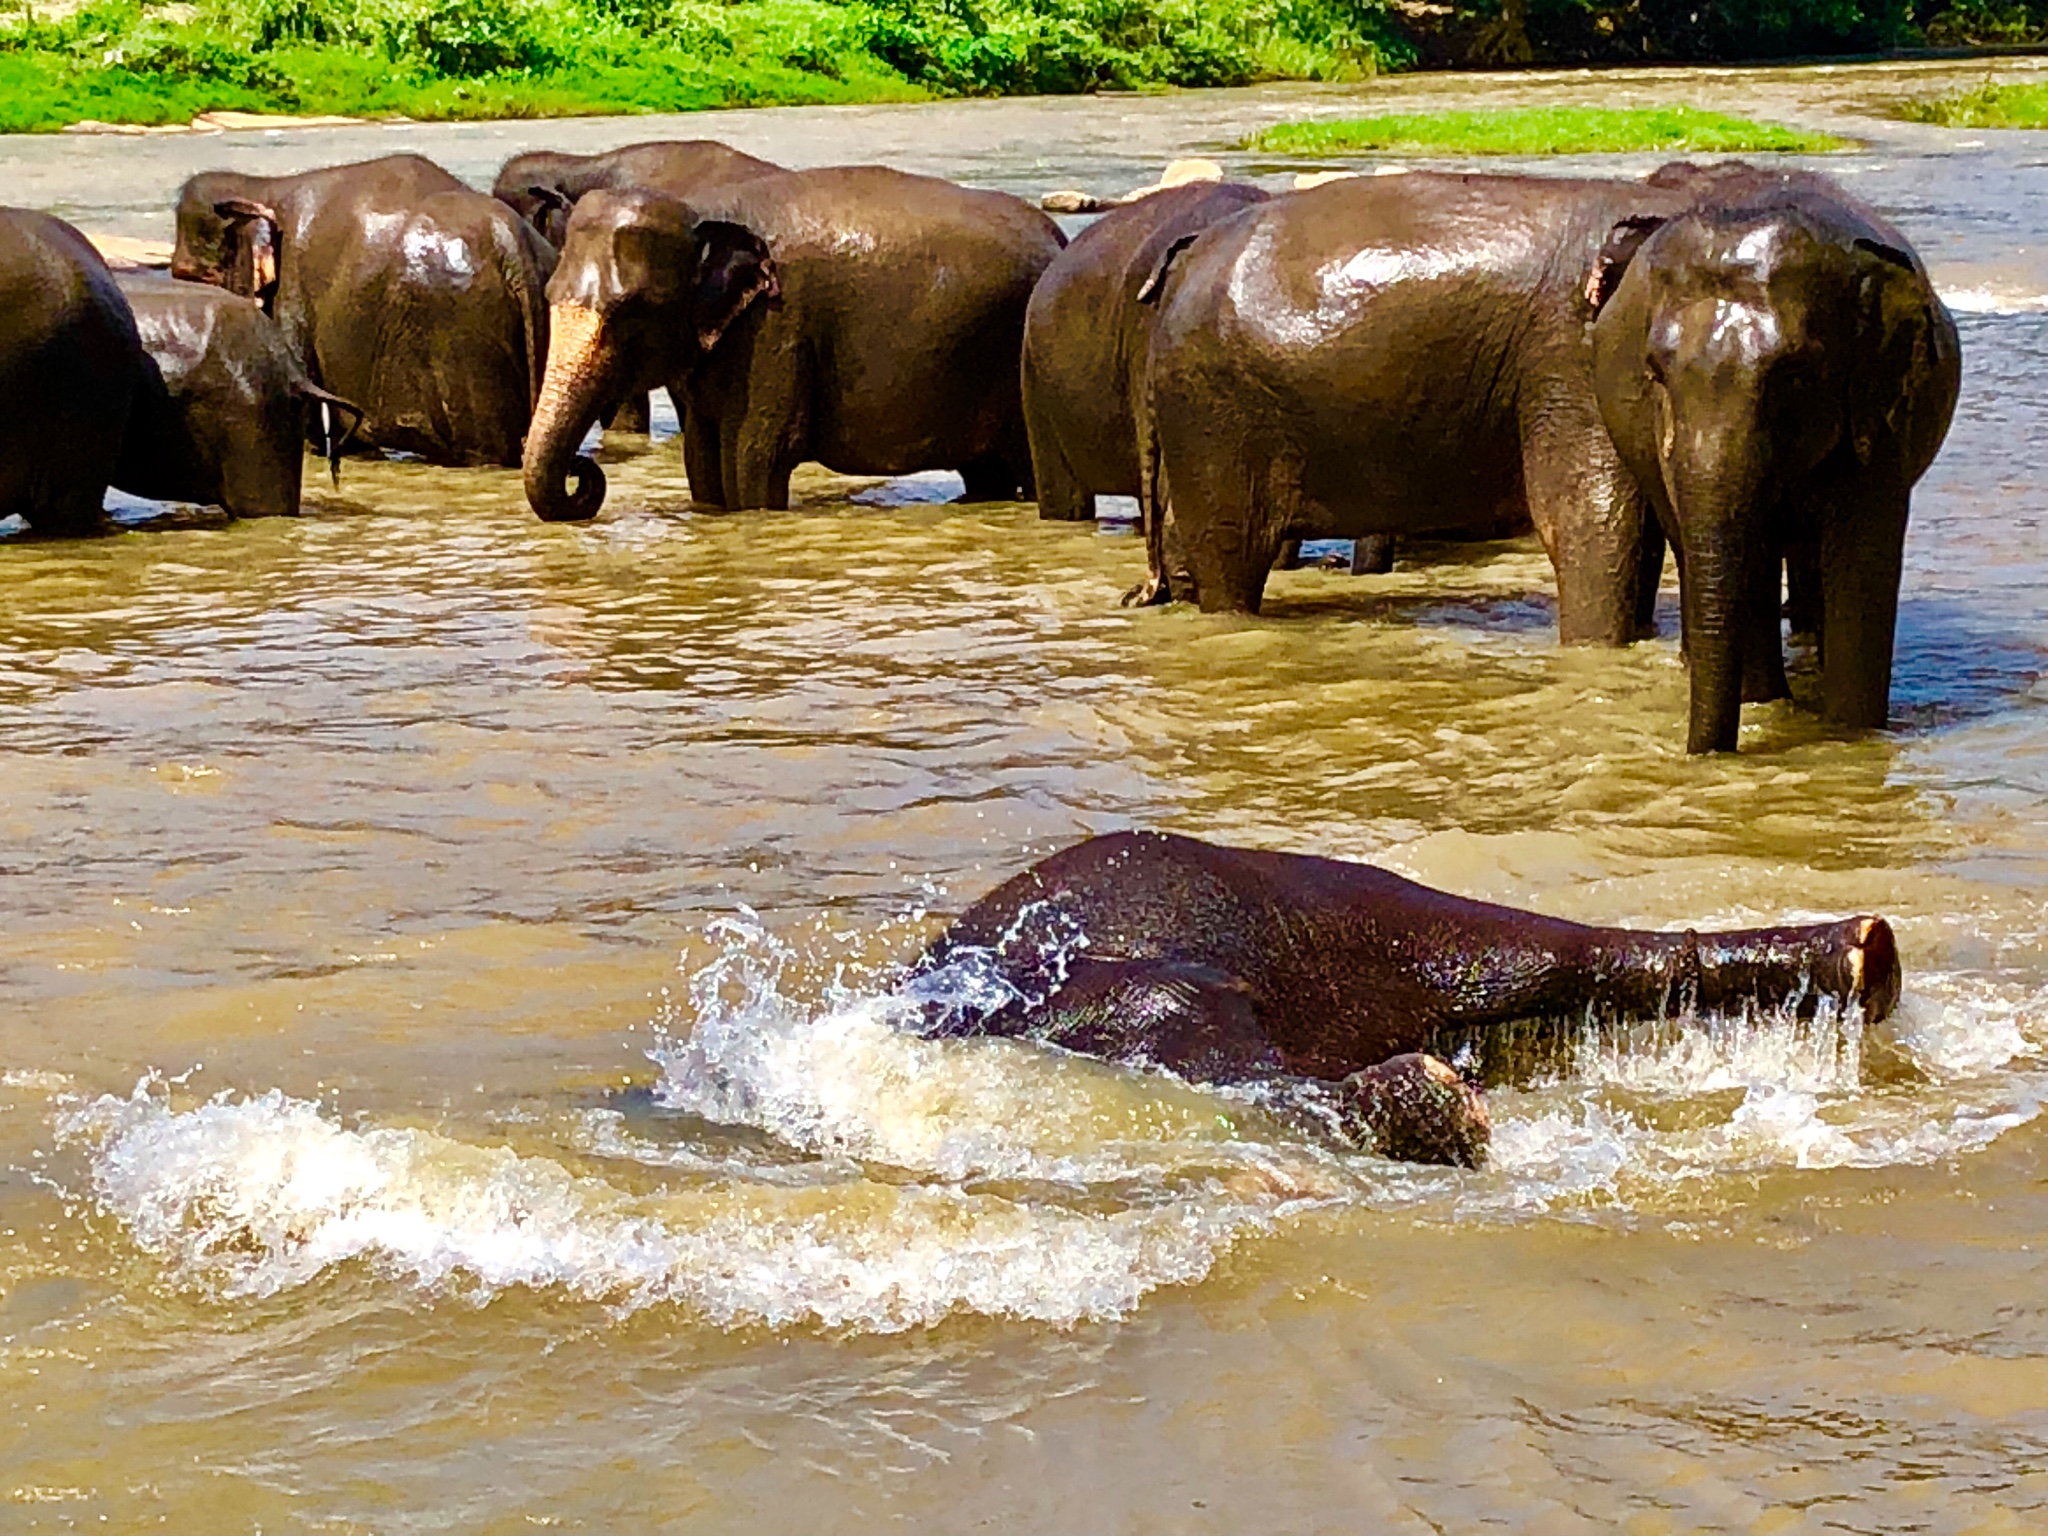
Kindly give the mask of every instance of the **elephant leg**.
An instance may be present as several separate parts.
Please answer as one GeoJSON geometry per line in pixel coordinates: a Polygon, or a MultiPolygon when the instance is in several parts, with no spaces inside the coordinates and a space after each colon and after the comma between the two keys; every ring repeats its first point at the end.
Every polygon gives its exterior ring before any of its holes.
{"type": "Polygon", "coordinates": [[[687,479],[693,501],[700,505],[725,510],[719,422],[701,412],[685,408],[682,423],[682,448],[687,479]]]}
{"type": "MultiPolygon", "coordinates": [[[[999,453],[990,453],[981,456],[959,467],[964,486],[963,501],[969,503],[1013,501],[1017,499],[1019,486],[1016,472],[999,453]]],[[[1041,517],[1046,515],[1041,506],[1041,517]]]]}
{"type": "Polygon", "coordinates": [[[1886,724],[1909,493],[1903,486],[1870,491],[1856,486],[1841,493],[1824,513],[1820,552],[1822,599],[1822,711],[1828,721],[1853,728],[1879,728],[1886,724]]]}
{"type": "Polygon", "coordinates": [[[1523,435],[1523,480],[1530,516],[1555,568],[1558,583],[1560,640],[1566,644],[1624,645],[1638,637],[1648,518],[1646,502],[1620,460],[1592,399],[1580,400],[1537,402],[1525,412],[1523,435]]]}
{"type": "Polygon", "coordinates": [[[789,483],[793,470],[806,456],[809,440],[809,369],[799,359],[780,380],[757,376],[748,379],[745,410],[721,421],[720,456],[726,506],[731,509],[787,510],[789,503],[789,483]]]}
{"type": "Polygon", "coordinates": [[[1349,571],[1353,576],[1391,573],[1395,566],[1397,536],[1392,534],[1376,534],[1362,537],[1354,541],[1349,571]]]}
{"type": "Polygon", "coordinates": [[[1665,534],[1656,516],[1646,514],[1644,518],[1636,587],[1635,635],[1640,639],[1654,638],[1657,634],[1656,607],[1667,548],[1665,534]]]}
{"type": "Polygon", "coordinates": [[[1048,431],[1032,439],[1031,450],[1035,496],[1041,520],[1086,521],[1096,516],[1093,495],[1085,490],[1067,458],[1048,431]]]}
{"type": "Polygon", "coordinates": [[[1291,538],[1283,541],[1273,562],[1272,570],[1292,570],[1299,569],[1302,563],[1301,548],[1303,541],[1297,538],[1291,538]]]}
{"type": "Polygon", "coordinates": [[[1768,559],[1755,561],[1752,576],[1754,590],[1747,601],[1744,634],[1742,701],[1746,703],[1769,702],[1791,696],[1784,668],[1781,626],[1780,560],[1774,552],[1768,559]]]}
{"type": "Polygon", "coordinates": [[[643,392],[630,394],[617,406],[603,424],[606,432],[646,435],[651,431],[651,407],[649,395],[643,392]]]}
{"type": "Polygon", "coordinates": [[[1823,602],[1818,546],[1810,542],[1788,545],[1785,556],[1787,594],[1784,611],[1793,635],[1820,636],[1823,602]]]}

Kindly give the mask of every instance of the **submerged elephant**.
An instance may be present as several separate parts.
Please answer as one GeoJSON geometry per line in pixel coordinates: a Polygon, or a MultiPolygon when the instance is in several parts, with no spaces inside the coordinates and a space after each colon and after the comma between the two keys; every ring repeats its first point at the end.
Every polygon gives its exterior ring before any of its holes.
{"type": "Polygon", "coordinates": [[[1025,320],[1022,363],[1022,397],[1041,517],[1077,521],[1093,517],[1095,495],[1139,496],[1142,488],[1138,436],[1145,362],[1156,308],[1139,301],[1173,243],[1269,197],[1263,190],[1246,184],[1198,182],[1168,188],[1111,211],[1079,233],[1046,269],[1032,294],[1025,320]]]}
{"type": "Polygon", "coordinates": [[[760,175],[683,201],[648,190],[590,192],[575,207],[549,294],[554,324],[546,381],[525,458],[528,501],[545,520],[589,518],[603,502],[603,474],[576,449],[608,404],[665,383],[683,409],[685,466],[694,498],[721,508],[786,508],[791,470],[807,459],[844,473],[893,475],[938,468],[960,471],[970,500],[1030,494],[1029,451],[1018,394],[1023,317],[1033,285],[1064,244],[1055,224],[1016,198],[873,166],[760,175]]]}
{"type": "Polygon", "coordinates": [[[492,194],[509,205],[557,249],[562,245],[570,211],[585,194],[602,189],[647,188],[685,199],[709,187],[779,171],[783,168],[714,140],[646,141],[591,155],[538,150],[513,156],[500,168],[492,194]]]}
{"type": "Polygon", "coordinates": [[[1823,177],[1740,166],[1681,166],[1662,169],[1651,181],[1697,195],[1698,205],[1674,215],[1637,217],[1616,228],[1591,279],[1597,395],[1619,456],[1645,491],[1679,559],[1687,661],[1691,677],[1689,751],[1734,750],[1741,703],[1788,697],[1780,632],[1780,562],[1791,562],[1795,628],[1818,633],[1823,716],[1846,727],[1881,727],[1887,720],[1895,625],[1910,492],[1937,455],[1955,406],[1960,380],[1959,335],[1918,257],[1897,230],[1823,177]]]}
{"type": "Polygon", "coordinates": [[[332,467],[363,414],[360,408],[309,381],[273,320],[249,301],[215,287],[153,275],[124,275],[118,282],[134,314],[145,358],[139,387],[114,484],[137,496],[220,506],[234,516],[297,515],[308,439],[314,428],[332,467]]]}
{"type": "Polygon", "coordinates": [[[62,220],[28,210],[0,208],[0,518],[20,516],[36,531],[63,534],[87,532],[102,524],[105,492],[116,470],[140,367],[140,346],[132,314],[104,260],[80,232],[62,220]]]}
{"type": "Polygon", "coordinates": [[[360,436],[365,444],[454,465],[517,465],[549,344],[543,287],[553,266],[553,249],[508,208],[420,156],[400,155],[279,178],[208,172],[186,182],[178,202],[174,276],[211,282],[257,300],[274,315],[295,355],[314,383],[359,403],[367,414],[360,436]]]}
{"type": "Polygon", "coordinates": [[[1819,925],[1708,933],[1597,928],[1452,896],[1360,863],[1230,848],[1157,832],[1095,837],[1047,858],[975,903],[929,949],[924,968],[969,964],[1007,990],[1010,999],[987,1013],[931,1007],[931,1032],[1025,1037],[1116,1062],[1163,1067],[1197,1081],[1229,1084],[1292,1075],[1338,1083],[1344,1121],[1386,1156],[1476,1166],[1490,1134],[1482,1100],[1441,1058],[1471,1059],[1482,1082],[1514,1076],[1518,1027],[1570,1038],[1592,1013],[1613,1021],[1674,1019],[1754,1005],[1813,1013],[1827,1000],[1879,1021],[1895,1006],[1903,979],[1890,926],[1873,916],[1819,925]]]}

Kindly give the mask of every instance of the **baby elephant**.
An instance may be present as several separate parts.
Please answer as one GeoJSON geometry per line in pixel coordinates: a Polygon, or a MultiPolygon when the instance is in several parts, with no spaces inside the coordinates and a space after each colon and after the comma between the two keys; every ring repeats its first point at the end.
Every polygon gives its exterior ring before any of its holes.
{"type": "Polygon", "coordinates": [[[217,505],[236,517],[298,514],[305,452],[309,436],[320,444],[338,481],[338,457],[364,416],[360,408],[310,382],[275,322],[252,301],[210,285],[145,274],[124,274],[117,279],[135,317],[145,356],[114,485],[132,494],[157,499],[217,505]]]}
{"type": "Polygon", "coordinates": [[[1294,1075],[1337,1083],[1344,1128],[1384,1156],[1477,1167],[1491,1138],[1484,1100],[1441,1056],[1460,1056],[1482,1083],[1514,1077],[1519,1033],[1567,1041],[1591,1013],[1608,1021],[1667,1020],[1755,1005],[1814,1013],[1823,999],[1859,1007],[1866,1022],[1884,1018],[1900,996],[1901,970],[1889,925],[1872,916],[1819,925],[1708,933],[1597,928],[1449,895],[1369,866],[1315,857],[1234,849],[1160,833],[1123,833],[1090,839],[1042,861],[977,902],[933,945],[922,965],[990,967],[1009,999],[986,1014],[934,1005],[927,1025],[934,1034],[1026,1037],[1120,1063],[1164,1067],[1192,1080],[1229,1084],[1294,1075]]]}

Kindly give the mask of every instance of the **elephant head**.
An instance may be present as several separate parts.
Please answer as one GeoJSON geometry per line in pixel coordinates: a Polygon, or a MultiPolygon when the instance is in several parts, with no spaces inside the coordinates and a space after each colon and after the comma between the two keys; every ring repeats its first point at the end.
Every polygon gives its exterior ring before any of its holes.
{"type": "Polygon", "coordinates": [[[525,486],[531,507],[545,520],[582,520],[596,514],[606,487],[601,470],[576,450],[590,427],[619,398],[689,376],[751,304],[779,296],[776,270],[764,240],[736,223],[698,219],[685,203],[657,192],[595,191],[578,202],[564,232],[561,258],[547,289],[551,319],[547,367],[524,453],[525,486]]]}
{"type": "Polygon", "coordinates": [[[243,194],[238,178],[213,175],[194,177],[180,193],[171,274],[180,279],[205,282],[248,297],[268,309],[274,298],[278,273],[279,218],[273,207],[243,194]]]}
{"type": "Polygon", "coordinates": [[[1941,405],[1941,310],[1917,258],[1837,193],[1822,197],[1796,178],[1726,174],[1697,177],[1704,199],[1676,216],[1629,218],[1613,228],[1587,282],[1600,408],[1623,459],[1655,507],[1679,556],[1685,643],[1691,681],[1689,752],[1734,750],[1741,702],[1784,694],[1779,635],[1779,569],[1786,547],[1817,548],[1823,575],[1824,712],[1845,726],[1884,724],[1907,492],[1938,446],[1955,393],[1951,376],[1941,405]],[[1748,194],[1720,202],[1717,189],[1748,194]]]}

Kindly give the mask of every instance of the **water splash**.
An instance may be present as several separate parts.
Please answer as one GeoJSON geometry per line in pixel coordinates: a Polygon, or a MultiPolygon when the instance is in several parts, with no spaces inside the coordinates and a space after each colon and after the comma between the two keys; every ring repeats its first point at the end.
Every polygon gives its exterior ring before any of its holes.
{"type": "Polygon", "coordinates": [[[623,1311],[670,1304],[709,1324],[895,1331],[967,1313],[1064,1325],[1125,1315],[1157,1288],[1200,1281],[1230,1248],[1315,1204],[1488,1222],[1551,1218],[1654,1219],[1733,1173],[1915,1163],[1974,1152],[2040,1112],[2026,1025],[2044,1003],[1969,978],[1922,975],[1884,1035],[1910,1082],[1874,1092],[1865,1079],[1872,1036],[1854,1015],[1736,1017],[1624,1040],[1590,1028],[1557,1081],[1495,1095],[1492,1164],[1479,1174],[1391,1165],[1313,1135],[1313,1091],[1210,1090],[1009,1040],[923,1037],[914,1030],[929,1006],[985,1010],[1007,995],[974,955],[913,979],[834,972],[820,990],[800,982],[811,959],[745,912],[711,925],[719,953],[689,977],[684,1002],[655,1021],[653,1109],[576,1111],[552,1146],[484,1146],[444,1129],[347,1123],[330,1109],[277,1092],[189,1101],[187,1088],[154,1080],[61,1113],[60,1138],[89,1148],[92,1194],[178,1282],[226,1300],[277,1295],[352,1263],[431,1292],[484,1301],[510,1287],[563,1290],[623,1311]]]}

